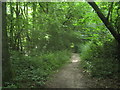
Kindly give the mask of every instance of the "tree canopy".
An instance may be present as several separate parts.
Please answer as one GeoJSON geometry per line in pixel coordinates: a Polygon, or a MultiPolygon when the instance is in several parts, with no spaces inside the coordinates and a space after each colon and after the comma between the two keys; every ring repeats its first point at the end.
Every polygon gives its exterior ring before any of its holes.
{"type": "Polygon", "coordinates": [[[86,72],[91,73],[91,75],[101,77],[106,77],[111,75],[111,77],[119,78],[116,74],[120,63],[120,44],[120,2],[89,2],[84,2],[7,2],[2,3],[2,17],[5,19],[2,19],[2,28],[3,28],[2,32],[3,36],[2,40],[2,44],[3,52],[2,50],[3,72],[3,81],[5,87],[23,87],[27,86],[34,87],[41,87],[46,81],[49,75],[56,70],[66,63],[70,58],[72,52],[80,54],[82,58],[83,68],[85,68],[86,72]],[[98,74],[97,70],[98,72],[102,66],[103,68],[98,74]],[[25,83],[26,79],[30,83],[25,83]],[[13,82],[11,84],[7,82],[13,82]],[[107,63],[109,65],[107,68],[107,63]],[[24,85],[22,83],[26,84],[24,85]]]}

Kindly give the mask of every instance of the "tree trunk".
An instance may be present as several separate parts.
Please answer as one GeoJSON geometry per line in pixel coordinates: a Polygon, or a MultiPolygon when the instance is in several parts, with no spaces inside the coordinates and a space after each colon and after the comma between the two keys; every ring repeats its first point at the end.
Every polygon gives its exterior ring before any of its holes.
{"type": "Polygon", "coordinates": [[[95,2],[88,2],[95,11],[99,17],[108,29],[116,40],[117,40],[120,45],[120,35],[115,31],[117,31],[113,26],[107,19],[100,10],[98,6],[97,6],[95,2]]]}
{"type": "MultiPolygon", "coordinates": [[[[0,27],[0,72],[2,72],[2,27],[0,27]]],[[[0,19],[1,17],[0,22],[0,26],[2,26],[2,2],[0,2],[0,19]]],[[[2,73],[0,73],[0,87],[2,87],[2,73]]]]}
{"type": "Polygon", "coordinates": [[[13,27],[14,29],[13,20],[13,10],[12,3],[10,3],[10,12],[11,16],[10,23],[10,48],[13,49],[14,48],[13,43],[14,42],[13,37],[13,27]]]}
{"type": "Polygon", "coordinates": [[[9,81],[10,80],[12,76],[11,69],[11,65],[9,56],[8,45],[8,40],[6,26],[6,3],[4,2],[2,2],[2,77],[3,81],[2,79],[3,83],[3,87],[4,86],[4,82],[9,81]]]}
{"type": "Polygon", "coordinates": [[[36,18],[36,4],[38,4],[34,2],[33,5],[33,30],[35,30],[36,18]]]}

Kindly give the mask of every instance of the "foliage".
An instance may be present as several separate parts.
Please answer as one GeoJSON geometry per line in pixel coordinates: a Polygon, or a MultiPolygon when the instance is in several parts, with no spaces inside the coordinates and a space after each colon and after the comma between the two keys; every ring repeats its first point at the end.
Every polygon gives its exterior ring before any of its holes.
{"type": "Polygon", "coordinates": [[[82,66],[85,70],[86,72],[90,73],[91,76],[106,78],[109,77],[111,78],[120,76],[119,75],[118,73],[119,69],[119,60],[120,60],[118,51],[119,51],[117,43],[114,41],[111,42],[105,42],[103,45],[99,45],[92,42],[87,43],[83,46],[82,47],[81,56],[82,60],[81,63],[82,61],[82,66]]]}
{"type": "Polygon", "coordinates": [[[25,88],[31,87],[29,88],[42,87],[45,83],[45,81],[49,79],[49,75],[52,74],[52,73],[63,65],[69,60],[71,54],[70,53],[68,50],[62,50],[64,51],[59,51],[52,53],[51,52],[47,53],[46,54],[42,53],[38,56],[25,56],[15,51],[16,52],[12,52],[11,60],[12,64],[12,68],[14,76],[13,81],[11,82],[7,82],[6,84],[6,88],[23,88],[27,87],[25,88]]]}
{"type": "MultiPolygon", "coordinates": [[[[91,73],[92,76],[103,77],[111,76],[116,76],[118,69],[119,51],[116,43],[112,41],[113,37],[99,18],[93,9],[89,6],[87,2],[82,3],[76,2],[55,2],[57,3],[51,2],[7,2],[6,5],[7,9],[2,16],[6,16],[6,21],[5,30],[3,30],[4,36],[3,41],[6,46],[8,43],[8,47],[3,45],[5,50],[4,55],[9,55],[8,50],[10,53],[10,61],[8,56],[8,64],[11,60],[12,68],[9,67],[5,69],[11,69],[13,74],[14,79],[13,77],[10,82],[6,82],[6,86],[10,88],[29,87],[39,87],[43,86],[45,81],[48,80],[48,76],[54,71],[61,67],[69,59],[70,55],[70,51],[77,53],[81,53],[82,59],[82,65],[87,72],[91,73]]],[[[97,4],[106,18],[113,26],[119,35],[120,25],[120,14],[119,12],[120,2],[97,2],[97,4]]],[[[3,64],[7,64],[7,60],[3,64]]],[[[5,74],[8,75],[8,73],[5,74]]]]}

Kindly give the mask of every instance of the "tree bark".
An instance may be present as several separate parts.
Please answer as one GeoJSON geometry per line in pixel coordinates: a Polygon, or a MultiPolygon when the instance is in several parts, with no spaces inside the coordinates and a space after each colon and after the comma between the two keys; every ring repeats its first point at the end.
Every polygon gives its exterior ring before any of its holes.
{"type": "Polygon", "coordinates": [[[95,2],[88,2],[90,5],[95,11],[99,17],[108,29],[116,40],[117,40],[120,45],[120,35],[115,31],[117,31],[114,27],[107,19],[100,10],[98,6],[97,6],[95,2]]]}
{"type": "Polygon", "coordinates": [[[12,3],[10,3],[10,12],[11,16],[10,23],[10,48],[13,49],[14,48],[13,41],[14,43],[13,36],[13,27],[14,29],[13,20],[13,10],[12,3]]]}
{"type": "Polygon", "coordinates": [[[10,80],[12,76],[11,69],[11,65],[9,56],[8,45],[7,29],[6,28],[6,3],[4,2],[2,2],[2,77],[3,85],[4,87],[4,82],[9,81],[10,80]]]}

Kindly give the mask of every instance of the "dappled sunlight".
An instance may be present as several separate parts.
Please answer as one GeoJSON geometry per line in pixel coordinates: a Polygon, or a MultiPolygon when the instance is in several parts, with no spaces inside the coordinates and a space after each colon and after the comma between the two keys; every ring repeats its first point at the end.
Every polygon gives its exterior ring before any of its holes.
{"type": "MultiPolygon", "coordinates": [[[[89,76],[93,78],[108,79],[113,79],[109,85],[104,85],[103,82],[96,84],[99,86],[111,87],[114,86],[120,88],[119,76],[120,56],[120,11],[120,2],[106,2],[102,3],[90,2],[86,1],[85,3],[75,2],[71,2],[69,3],[65,1],[64,3],[44,2],[8,2],[0,4],[2,12],[2,18],[4,18],[2,25],[3,27],[1,33],[3,33],[2,51],[1,50],[2,55],[3,65],[3,69],[4,67],[2,80],[4,88],[46,88],[45,83],[49,81],[50,77],[58,72],[56,82],[52,83],[53,87],[57,88],[57,86],[61,88],[77,88],[86,87],[86,84],[90,88],[90,83],[88,81],[86,77],[84,81],[84,75],[89,76]]],[[[98,86],[91,85],[92,89],[93,88],[98,86]]]]}
{"type": "Polygon", "coordinates": [[[71,62],[74,63],[79,62],[80,59],[78,54],[73,53],[72,57],[71,58],[71,62]]]}
{"type": "Polygon", "coordinates": [[[73,64],[74,62],[78,62],[80,60],[76,59],[74,59],[72,60],[73,64]]]}

